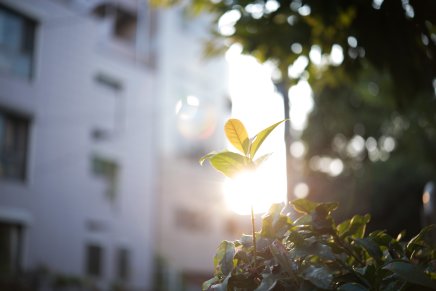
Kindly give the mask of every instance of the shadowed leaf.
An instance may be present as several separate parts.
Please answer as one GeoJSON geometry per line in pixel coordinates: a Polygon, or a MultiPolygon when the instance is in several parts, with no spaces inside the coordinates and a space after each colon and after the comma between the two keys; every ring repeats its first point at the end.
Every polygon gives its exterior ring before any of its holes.
{"type": "Polygon", "coordinates": [[[337,228],[341,236],[350,236],[354,238],[363,238],[366,230],[366,225],[370,220],[370,216],[371,215],[367,214],[363,216],[359,215],[355,215],[349,222],[349,223],[350,224],[346,223],[343,225],[339,225],[337,228]],[[344,228],[347,227],[346,229],[344,228]]]}
{"type": "Polygon", "coordinates": [[[216,276],[212,278],[204,282],[203,281],[202,287],[202,291],[206,291],[209,290],[209,289],[212,285],[217,283],[219,282],[219,278],[216,276]]]}
{"type": "Polygon", "coordinates": [[[357,283],[347,283],[342,285],[336,290],[341,291],[368,291],[368,289],[362,285],[357,283]]]}
{"type": "Polygon", "coordinates": [[[318,205],[319,204],[306,199],[298,199],[291,202],[296,211],[303,213],[308,214],[315,210],[315,209],[318,205]]]}
{"type": "Polygon", "coordinates": [[[323,289],[329,289],[333,279],[333,275],[324,267],[316,267],[312,265],[310,265],[303,271],[302,276],[316,286],[323,289]]]}
{"type": "Polygon", "coordinates": [[[361,246],[367,251],[369,255],[377,261],[381,261],[380,260],[383,254],[379,247],[372,239],[368,238],[364,238],[362,239],[356,239],[355,242],[361,246]]]}
{"type": "Polygon", "coordinates": [[[235,252],[235,246],[233,242],[227,241],[222,241],[217,250],[216,254],[214,258],[214,262],[215,274],[217,275],[221,273],[225,275],[229,274],[233,269],[233,259],[235,252]]]}
{"type": "Polygon", "coordinates": [[[412,238],[407,245],[407,247],[406,248],[409,253],[412,253],[416,248],[420,246],[424,243],[424,239],[425,237],[430,231],[435,230],[436,230],[436,225],[433,224],[425,227],[421,230],[419,234],[412,238]]]}
{"type": "Polygon", "coordinates": [[[421,267],[417,265],[413,265],[405,262],[401,262],[397,261],[398,262],[392,262],[383,268],[389,270],[394,273],[407,282],[423,286],[434,289],[436,289],[436,281],[432,280],[429,276],[426,275],[424,271],[421,267]]]}

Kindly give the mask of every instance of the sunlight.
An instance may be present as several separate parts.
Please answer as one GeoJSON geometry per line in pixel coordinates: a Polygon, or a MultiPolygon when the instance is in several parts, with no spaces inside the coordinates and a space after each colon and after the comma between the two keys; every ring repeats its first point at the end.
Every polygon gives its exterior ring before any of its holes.
{"type": "MultiPolygon", "coordinates": [[[[232,117],[240,119],[245,125],[250,137],[267,126],[283,119],[284,117],[282,96],[276,92],[275,87],[271,80],[274,69],[270,63],[262,65],[253,57],[242,54],[242,49],[240,45],[234,45],[226,52],[226,57],[229,67],[229,88],[232,101],[232,117]]],[[[267,153],[274,153],[256,173],[246,173],[233,180],[226,180],[223,187],[226,201],[229,209],[239,214],[249,214],[252,202],[256,213],[265,212],[272,203],[282,202],[286,200],[286,167],[283,134],[284,126],[272,133],[259,152],[258,156],[267,153]]],[[[307,121],[307,116],[313,107],[312,89],[306,80],[302,80],[292,87],[289,92],[291,107],[290,115],[291,125],[295,130],[300,131],[305,128],[307,121]]],[[[304,73],[309,61],[306,57],[300,57],[289,69],[289,76],[298,76],[304,73]]],[[[294,157],[303,158],[305,151],[305,145],[295,141],[291,149],[294,157]]],[[[298,195],[302,196],[307,195],[304,185],[299,186],[298,195]]],[[[299,51],[299,44],[295,44],[294,50],[299,51]]],[[[335,165],[334,171],[338,172],[339,166],[335,165]]],[[[254,13],[255,7],[252,7],[254,13]]]]}
{"type": "Polygon", "coordinates": [[[274,165],[269,165],[265,164],[263,168],[263,166],[256,171],[244,172],[235,178],[225,180],[223,188],[226,203],[229,209],[240,215],[246,215],[250,214],[252,204],[255,213],[262,213],[266,212],[272,203],[284,202],[284,194],[285,189],[283,183],[283,177],[279,177],[277,174],[279,168],[274,165]]]}
{"type": "Polygon", "coordinates": [[[302,131],[306,126],[308,114],[312,111],[314,104],[312,95],[313,93],[311,88],[309,84],[306,80],[300,80],[295,86],[291,87],[289,91],[289,95],[291,106],[290,116],[291,122],[292,127],[296,130],[302,131]]]}
{"type": "MultiPolygon", "coordinates": [[[[252,136],[267,126],[284,118],[282,97],[277,93],[271,80],[272,68],[258,63],[252,56],[241,55],[241,47],[233,45],[226,55],[229,66],[229,84],[232,101],[232,116],[241,120],[245,125],[250,136],[252,136]]],[[[283,134],[284,126],[275,130],[265,142],[259,151],[257,156],[267,153],[274,153],[256,172],[245,173],[232,180],[226,180],[223,186],[223,190],[228,208],[241,215],[249,214],[251,210],[251,203],[253,203],[255,213],[265,212],[272,203],[286,201],[286,179],[283,134]]]]}

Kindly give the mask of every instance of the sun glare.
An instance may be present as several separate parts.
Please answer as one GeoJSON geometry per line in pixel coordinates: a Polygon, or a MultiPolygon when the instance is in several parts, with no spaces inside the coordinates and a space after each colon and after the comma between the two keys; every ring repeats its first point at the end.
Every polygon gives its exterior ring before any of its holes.
{"type": "MultiPolygon", "coordinates": [[[[260,64],[252,57],[241,54],[241,48],[237,46],[232,46],[226,56],[230,70],[230,78],[229,83],[232,102],[232,116],[241,120],[245,125],[250,136],[252,136],[269,125],[283,119],[283,101],[281,96],[275,92],[274,86],[271,80],[272,68],[265,65],[260,64]]],[[[278,127],[270,136],[262,146],[258,154],[274,153],[256,172],[243,173],[234,179],[229,179],[224,182],[223,190],[228,208],[237,213],[243,215],[250,214],[252,203],[256,213],[266,212],[272,203],[286,201],[286,181],[283,133],[283,127],[278,127]]]]}
{"type": "Polygon", "coordinates": [[[241,174],[233,179],[228,179],[224,182],[223,189],[226,203],[229,209],[240,215],[247,215],[251,213],[251,208],[252,204],[255,213],[262,213],[266,212],[272,203],[284,202],[284,178],[277,174],[279,168],[274,171],[270,168],[276,168],[276,166],[265,164],[265,167],[262,167],[255,171],[241,173],[241,174]]]}
{"type": "MultiPolygon", "coordinates": [[[[229,86],[232,103],[232,117],[240,119],[245,125],[250,136],[258,132],[267,126],[284,118],[282,96],[277,93],[271,79],[274,69],[270,63],[262,65],[253,57],[241,54],[242,50],[241,45],[234,45],[226,52],[226,57],[229,67],[229,86]]],[[[249,214],[253,203],[255,212],[265,212],[272,203],[286,201],[286,170],[284,150],[283,127],[274,131],[262,147],[259,156],[264,153],[274,153],[268,161],[255,173],[245,173],[232,180],[226,180],[223,187],[228,208],[239,214],[249,214]]],[[[289,93],[291,106],[290,115],[290,122],[294,130],[301,131],[306,127],[308,113],[313,109],[313,100],[311,87],[306,80],[302,79],[294,86],[290,88],[289,93]]],[[[308,59],[304,57],[297,60],[290,68],[288,73],[291,78],[303,74],[308,64],[308,59]]],[[[303,143],[295,141],[291,149],[295,158],[302,158],[305,153],[305,147],[303,143]]],[[[308,186],[301,184],[295,194],[301,197],[308,195],[308,186]]],[[[340,160],[332,165],[335,176],[342,171],[342,163],[340,160]]],[[[294,50],[299,50],[298,45],[294,45],[294,50]]],[[[311,58],[317,58],[314,54],[311,58]]]]}

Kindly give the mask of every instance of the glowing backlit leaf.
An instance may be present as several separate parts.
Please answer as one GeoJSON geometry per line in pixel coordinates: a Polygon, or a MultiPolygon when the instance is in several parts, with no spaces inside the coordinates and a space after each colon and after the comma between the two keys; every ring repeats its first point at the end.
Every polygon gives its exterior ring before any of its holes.
{"type": "Polygon", "coordinates": [[[253,158],[260,147],[261,145],[268,136],[275,128],[286,120],[282,120],[266,128],[258,133],[255,138],[251,146],[250,151],[250,156],[253,158]]]}
{"type": "Polygon", "coordinates": [[[239,154],[231,152],[221,152],[210,157],[209,160],[211,164],[214,168],[222,173],[226,176],[232,178],[236,174],[243,170],[246,167],[250,165],[249,159],[239,154]]]}
{"type": "Polygon", "coordinates": [[[246,155],[249,151],[249,140],[247,132],[244,125],[243,124],[240,120],[236,119],[229,119],[226,123],[224,128],[225,132],[226,135],[231,144],[237,149],[246,155]]]}
{"type": "Polygon", "coordinates": [[[212,152],[208,154],[207,154],[201,158],[200,159],[199,161],[200,165],[203,165],[204,161],[211,158],[217,154],[216,152],[212,152]]]}

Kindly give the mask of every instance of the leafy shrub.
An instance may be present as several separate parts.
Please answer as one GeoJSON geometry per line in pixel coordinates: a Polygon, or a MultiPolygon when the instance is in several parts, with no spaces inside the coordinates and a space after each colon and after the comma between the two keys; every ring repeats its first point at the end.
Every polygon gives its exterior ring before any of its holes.
{"type": "MultiPolygon", "coordinates": [[[[436,246],[427,239],[428,232],[436,230],[434,225],[426,227],[417,235],[408,241],[404,241],[402,232],[395,238],[383,231],[376,231],[366,235],[366,226],[370,219],[370,215],[356,215],[350,219],[338,224],[333,220],[332,213],[338,207],[338,203],[318,203],[303,199],[297,199],[289,205],[273,204],[268,212],[262,217],[262,230],[255,232],[252,213],[253,234],[243,235],[240,240],[221,242],[214,258],[214,277],[203,283],[202,290],[298,290],[302,291],[319,290],[361,291],[370,290],[436,290],[436,246]],[[298,219],[292,220],[290,214],[295,210],[301,214],[298,219]]],[[[253,138],[249,139],[243,124],[238,120],[230,119],[225,126],[226,135],[230,141],[242,154],[225,151],[206,155],[201,161],[210,160],[211,165],[227,176],[232,177],[239,171],[256,168],[265,158],[254,159],[257,150],[268,135],[280,122],[268,127],[253,138]]]]}
{"type": "Polygon", "coordinates": [[[337,208],[337,203],[317,203],[303,199],[292,201],[293,207],[303,215],[294,221],[288,216],[290,208],[275,203],[263,217],[261,231],[256,233],[257,250],[254,258],[252,235],[245,235],[239,240],[233,242],[223,241],[219,246],[214,259],[215,276],[203,284],[203,290],[351,290],[436,290],[436,248],[424,239],[426,235],[434,226],[426,227],[416,236],[407,242],[402,240],[402,234],[395,238],[383,231],[376,231],[365,236],[365,229],[370,217],[357,215],[339,224],[335,223],[330,213],[337,208]]]}

